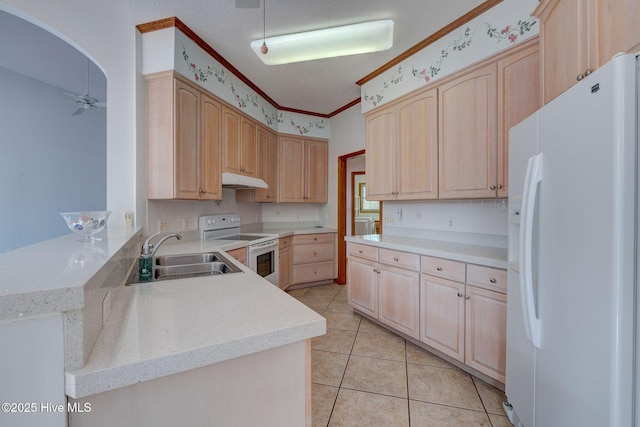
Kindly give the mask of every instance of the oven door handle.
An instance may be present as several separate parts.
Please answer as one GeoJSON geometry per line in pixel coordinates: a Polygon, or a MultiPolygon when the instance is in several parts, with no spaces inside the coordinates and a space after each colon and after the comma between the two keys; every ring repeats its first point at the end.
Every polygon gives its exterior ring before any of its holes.
{"type": "Polygon", "coordinates": [[[279,243],[277,239],[257,244],[251,245],[249,247],[249,252],[250,254],[258,251],[263,251],[272,247],[278,247],[279,243]]]}

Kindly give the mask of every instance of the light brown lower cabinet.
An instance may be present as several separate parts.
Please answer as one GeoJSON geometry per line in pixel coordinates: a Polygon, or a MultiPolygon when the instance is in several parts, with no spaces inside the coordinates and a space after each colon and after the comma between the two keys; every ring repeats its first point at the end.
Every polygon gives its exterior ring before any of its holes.
{"type": "Polygon", "coordinates": [[[348,247],[348,302],[357,310],[391,329],[414,339],[502,383],[505,381],[506,337],[506,271],[499,269],[432,257],[349,242],[348,247]]]}
{"type": "Polygon", "coordinates": [[[244,265],[247,266],[247,248],[239,248],[232,250],[226,251],[227,254],[235,259],[244,265]]]}
{"type": "Polygon", "coordinates": [[[292,261],[292,253],[291,249],[292,243],[292,236],[287,236],[279,239],[279,289],[285,290],[291,285],[292,261]]]}
{"type": "Polygon", "coordinates": [[[308,234],[294,235],[292,243],[292,264],[293,262],[291,285],[306,283],[322,282],[326,281],[329,282],[336,278],[335,255],[336,251],[335,236],[336,233],[318,233],[316,234],[308,234]]]}

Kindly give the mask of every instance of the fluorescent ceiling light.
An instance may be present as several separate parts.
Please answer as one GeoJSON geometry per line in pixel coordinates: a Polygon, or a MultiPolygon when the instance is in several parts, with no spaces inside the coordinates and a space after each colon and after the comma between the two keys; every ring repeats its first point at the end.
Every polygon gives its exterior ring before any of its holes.
{"type": "Polygon", "coordinates": [[[306,61],[318,59],[382,51],[390,48],[393,43],[393,20],[381,20],[306,32],[272,37],[264,39],[268,48],[268,54],[261,53],[261,47],[263,43],[263,39],[251,41],[251,47],[265,64],[274,65],[306,61]]]}

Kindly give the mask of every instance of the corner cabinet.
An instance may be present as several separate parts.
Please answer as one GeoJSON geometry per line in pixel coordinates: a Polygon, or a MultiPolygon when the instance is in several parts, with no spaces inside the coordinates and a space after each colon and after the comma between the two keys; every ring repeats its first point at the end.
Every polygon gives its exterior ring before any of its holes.
{"type": "Polygon", "coordinates": [[[221,139],[220,131],[221,103],[172,72],[164,72],[146,76],[147,120],[147,198],[152,199],[173,199],[218,200],[222,198],[220,161],[221,139]]]}
{"type": "Polygon", "coordinates": [[[328,199],[328,142],[324,140],[284,135],[280,135],[278,143],[278,202],[317,203],[327,203],[328,199]]]}
{"type": "Polygon", "coordinates": [[[367,175],[367,198],[371,200],[417,200],[434,199],[438,197],[437,94],[435,89],[421,91],[407,99],[389,105],[366,116],[366,169],[376,173],[367,175]]]}

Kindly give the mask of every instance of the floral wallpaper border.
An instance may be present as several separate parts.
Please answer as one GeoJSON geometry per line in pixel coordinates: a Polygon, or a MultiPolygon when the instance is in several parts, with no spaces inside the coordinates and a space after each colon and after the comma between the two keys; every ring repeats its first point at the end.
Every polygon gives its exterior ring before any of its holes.
{"type": "MultiPolygon", "coordinates": [[[[514,12],[521,16],[524,2],[520,0],[504,0],[503,2],[451,33],[401,63],[384,76],[379,76],[364,84],[361,89],[362,113],[397,98],[434,80],[457,70],[537,34],[539,25],[537,19],[530,16],[517,19],[516,24],[495,25],[486,21],[494,15],[498,19],[508,19],[514,12]],[[477,52],[468,53],[478,44],[477,52]],[[496,46],[486,46],[489,40],[496,46]],[[485,31],[479,31],[483,26],[485,31]]],[[[537,0],[528,0],[531,12],[537,5],[537,0]]]]}
{"type": "Polygon", "coordinates": [[[247,88],[247,90],[243,92],[242,88],[234,82],[233,74],[220,65],[216,67],[217,61],[212,61],[214,65],[209,64],[199,66],[196,61],[191,59],[184,42],[181,42],[181,56],[187,67],[190,73],[190,77],[197,83],[204,85],[212,77],[217,81],[218,85],[229,90],[233,99],[235,106],[249,114],[248,108],[259,109],[261,118],[253,117],[273,128],[274,123],[281,124],[287,124],[292,130],[301,135],[309,135],[313,133],[313,130],[325,130],[328,126],[328,121],[323,119],[317,120],[309,120],[305,121],[306,115],[300,114],[286,114],[281,111],[266,107],[267,103],[261,96],[247,88]]]}

